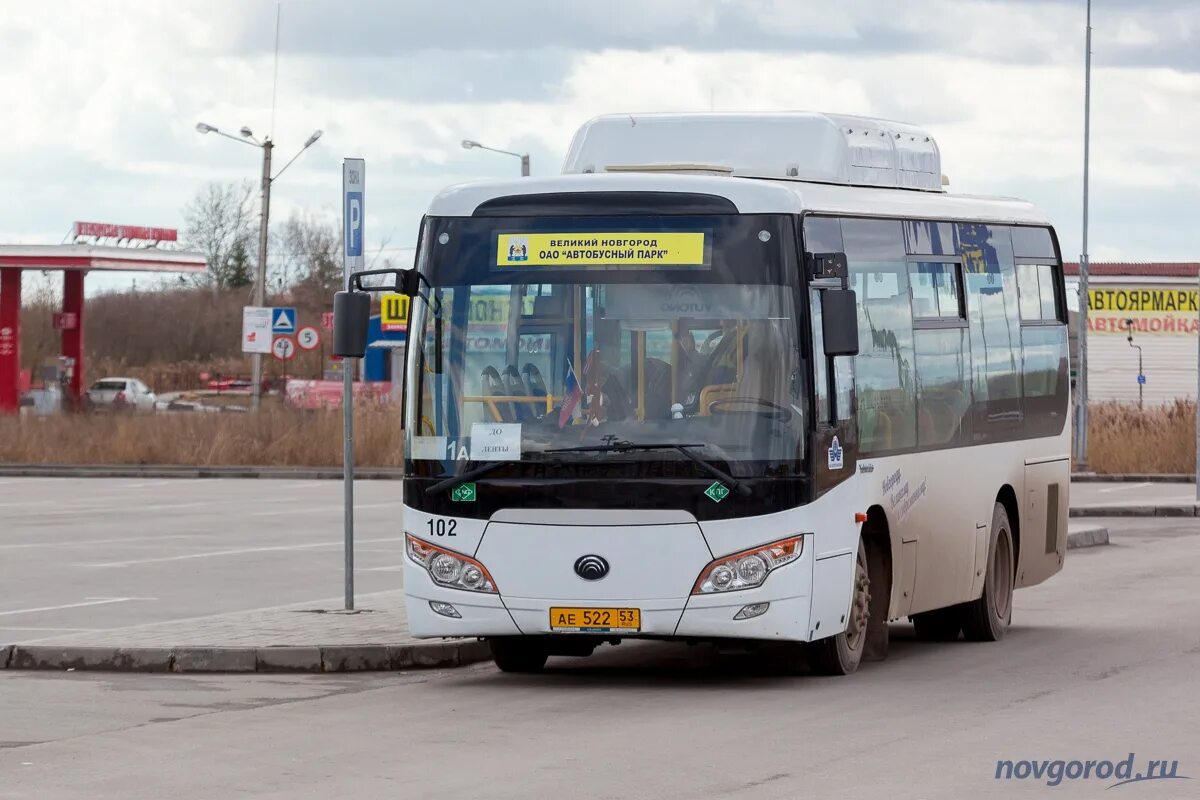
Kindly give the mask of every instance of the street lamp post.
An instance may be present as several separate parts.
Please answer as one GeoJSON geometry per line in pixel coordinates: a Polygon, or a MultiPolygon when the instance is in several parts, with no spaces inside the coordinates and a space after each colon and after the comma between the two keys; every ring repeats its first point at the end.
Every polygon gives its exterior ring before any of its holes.
{"type": "MultiPolygon", "coordinates": [[[[322,136],[323,131],[316,130],[293,157],[275,175],[271,175],[272,156],[274,144],[270,137],[265,137],[262,142],[257,141],[249,127],[243,126],[240,130],[240,138],[224,132],[213,126],[200,122],[195,127],[200,134],[216,133],[227,138],[262,149],[263,156],[261,182],[261,206],[258,261],[254,286],[253,303],[260,307],[265,306],[265,291],[271,186],[298,157],[322,136]]],[[[263,368],[262,353],[252,353],[252,372],[251,405],[256,412],[260,408],[263,368]]]]}
{"type": "Polygon", "coordinates": [[[1133,335],[1133,331],[1134,319],[1126,319],[1127,333],[1127,341],[1130,347],[1138,350],[1138,373],[1137,377],[1139,397],[1139,409],[1144,409],[1144,385],[1145,379],[1143,367],[1143,355],[1142,346],[1134,344],[1133,335]]]}
{"type": "Polygon", "coordinates": [[[1088,370],[1088,322],[1090,295],[1089,290],[1089,259],[1088,248],[1090,120],[1091,38],[1091,0],[1088,0],[1086,15],[1085,54],[1085,85],[1083,161],[1082,232],[1082,247],[1079,270],[1079,303],[1078,326],[1079,359],[1076,384],[1077,391],[1076,428],[1074,434],[1074,467],[1081,470],[1086,468],[1089,415],[1088,370]]]}
{"type": "Polygon", "coordinates": [[[530,155],[490,147],[473,140],[463,139],[460,145],[465,149],[481,149],[508,155],[513,156],[520,159],[521,165],[521,175],[527,178],[530,174],[530,155]]]}

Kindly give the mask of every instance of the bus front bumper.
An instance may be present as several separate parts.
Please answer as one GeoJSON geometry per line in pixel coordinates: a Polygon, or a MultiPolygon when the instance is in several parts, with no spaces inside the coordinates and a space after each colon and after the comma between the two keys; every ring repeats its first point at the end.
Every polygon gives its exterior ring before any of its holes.
{"type": "Polygon", "coordinates": [[[552,630],[551,608],[635,608],[640,610],[640,630],[591,631],[585,634],[608,638],[619,637],[673,638],[693,640],[734,639],[806,641],[811,638],[809,627],[811,600],[808,591],[797,591],[795,575],[810,567],[802,563],[782,567],[759,588],[718,595],[695,595],[678,599],[616,599],[603,601],[563,598],[523,598],[451,589],[436,585],[425,570],[408,563],[405,567],[405,587],[411,636],[419,638],[452,637],[489,637],[519,635],[540,635],[574,632],[552,630]],[[765,603],[768,609],[756,616],[738,619],[739,611],[765,603]],[[447,604],[458,617],[447,615],[447,604]]]}

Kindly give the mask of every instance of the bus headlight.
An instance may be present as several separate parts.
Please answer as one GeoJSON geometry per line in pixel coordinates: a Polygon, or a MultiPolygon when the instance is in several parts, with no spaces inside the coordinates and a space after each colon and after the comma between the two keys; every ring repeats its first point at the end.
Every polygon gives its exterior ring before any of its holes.
{"type": "Polygon", "coordinates": [[[741,590],[760,586],[771,571],[799,559],[803,549],[804,535],[791,537],[714,560],[702,570],[693,587],[692,594],[707,594],[741,590]]]}
{"type": "Polygon", "coordinates": [[[412,560],[427,570],[434,582],[441,586],[470,591],[490,593],[497,593],[498,589],[484,566],[470,557],[437,546],[421,540],[410,534],[406,534],[406,552],[412,560]]]}

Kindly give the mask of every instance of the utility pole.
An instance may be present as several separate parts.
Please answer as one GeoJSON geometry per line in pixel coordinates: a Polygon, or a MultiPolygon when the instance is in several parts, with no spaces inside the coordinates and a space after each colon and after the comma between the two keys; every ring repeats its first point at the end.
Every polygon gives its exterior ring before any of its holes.
{"type": "MultiPolygon", "coordinates": [[[[268,136],[260,143],[248,126],[240,129],[241,139],[206,123],[200,122],[195,126],[199,134],[213,133],[261,149],[263,153],[261,188],[261,211],[258,262],[254,284],[253,302],[256,307],[263,307],[265,303],[265,289],[268,242],[270,196],[272,184],[311,146],[323,135],[321,130],[314,131],[297,153],[273,176],[271,175],[273,142],[268,136]]],[[[252,354],[252,375],[251,398],[252,410],[257,411],[260,406],[263,373],[261,353],[256,352],[252,354]]],[[[214,283],[214,297],[218,287],[214,283]]]]}
{"type": "MultiPolygon", "coordinates": [[[[262,144],[263,158],[261,196],[261,210],[258,261],[254,291],[254,305],[260,307],[265,306],[265,287],[268,243],[270,194],[272,181],[271,174],[271,164],[273,145],[271,138],[265,138],[262,144]]],[[[257,352],[252,354],[252,387],[251,404],[253,412],[260,409],[263,374],[262,354],[257,352]]]]}
{"type": "Polygon", "coordinates": [[[1079,308],[1078,321],[1079,363],[1077,367],[1077,405],[1074,460],[1076,469],[1086,469],[1087,461],[1088,415],[1088,354],[1087,339],[1088,335],[1089,289],[1088,224],[1089,204],[1090,99],[1091,41],[1091,0],[1087,0],[1085,50],[1084,164],[1083,169],[1082,251],[1080,259],[1079,308]]]}

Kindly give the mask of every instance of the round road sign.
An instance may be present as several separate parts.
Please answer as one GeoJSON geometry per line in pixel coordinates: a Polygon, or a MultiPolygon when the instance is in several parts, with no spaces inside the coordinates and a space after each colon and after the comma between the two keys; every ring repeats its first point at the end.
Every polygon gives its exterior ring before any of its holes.
{"type": "Polygon", "coordinates": [[[289,336],[278,336],[273,340],[272,351],[273,355],[276,359],[285,361],[294,358],[297,350],[294,340],[289,336]]]}
{"type": "Polygon", "coordinates": [[[310,326],[305,326],[298,331],[296,337],[296,343],[302,349],[308,351],[315,349],[320,343],[320,332],[316,327],[310,326]]]}

